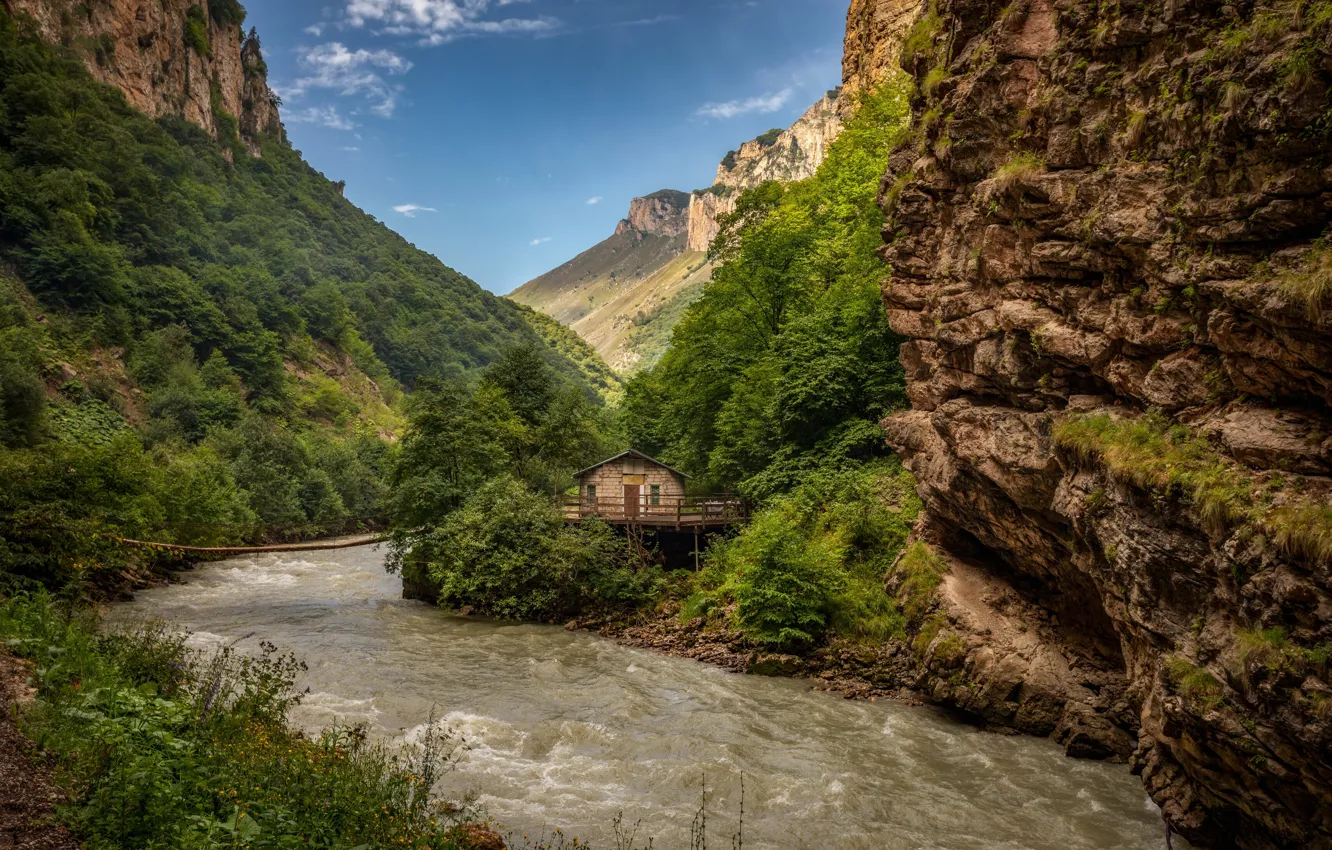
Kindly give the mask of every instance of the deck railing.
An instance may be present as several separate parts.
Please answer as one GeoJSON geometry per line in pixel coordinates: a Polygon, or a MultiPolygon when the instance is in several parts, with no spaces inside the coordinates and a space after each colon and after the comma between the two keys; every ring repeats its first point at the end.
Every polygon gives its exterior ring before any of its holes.
{"type": "Polygon", "coordinates": [[[673,496],[643,494],[636,503],[627,503],[623,497],[602,497],[592,500],[577,496],[564,496],[561,501],[565,519],[574,520],[595,517],[611,522],[634,522],[646,524],[685,527],[705,525],[724,525],[743,521],[748,518],[748,508],[744,501],[734,496],[724,495],[673,496]]]}

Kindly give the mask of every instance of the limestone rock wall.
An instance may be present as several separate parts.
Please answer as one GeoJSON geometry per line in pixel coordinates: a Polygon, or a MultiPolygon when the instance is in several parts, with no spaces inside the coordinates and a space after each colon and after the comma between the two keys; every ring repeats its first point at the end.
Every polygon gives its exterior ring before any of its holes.
{"type": "Polygon", "coordinates": [[[847,32],[844,46],[843,67],[843,105],[852,103],[856,94],[871,88],[891,72],[898,69],[902,43],[906,34],[925,9],[925,3],[920,0],[852,0],[847,17],[847,32]]]}
{"type": "Polygon", "coordinates": [[[259,136],[281,132],[276,99],[267,84],[266,70],[257,38],[246,39],[239,25],[217,22],[207,12],[207,3],[188,0],[3,0],[6,10],[16,16],[29,16],[45,39],[63,44],[82,56],[92,77],[121,89],[130,105],[153,117],[178,115],[221,139],[225,130],[219,123],[219,112],[237,120],[240,137],[254,154],[259,136]],[[187,40],[186,29],[191,7],[199,8],[194,14],[206,32],[206,49],[187,40]]]}
{"type": "Polygon", "coordinates": [[[681,235],[687,232],[690,197],[689,193],[673,190],[662,190],[647,196],[632,199],[627,217],[620,222],[616,231],[617,235],[632,231],[637,233],[673,237],[681,235]]]}
{"type": "MultiPolygon", "coordinates": [[[[937,0],[912,29],[903,62],[920,87],[915,137],[895,154],[884,180],[886,303],[893,329],[910,339],[901,349],[913,409],[884,422],[889,443],[909,461],[928,509],[921,532],[957,565],[944,586],[941,611],[964,647],[941,658],[936,637],[918,687],[990,720],[1055,736],[1088,755],[1132,750],[1132,761],[1172,828],[1204,847],[1332,848],[1332,722],[1327,655],[1332,643],[1332,570],[1325,547],[1293,545],[1290,539],[1332,534],[1332,255],[1323,243],[1332,218],[1332,19],[1326,3],[1111,0],[1097,4],[1060,0],[937,0]],[[1172,482],[1173,469],[1134,471],[1132,450],[1121,457],[1075,450],[1055,438],[1062,424],[1096,413],[1124,423],[1151,416],[1173,427],[1162,439],[1214,458],[1237,499],[1256,499],[1256,516],[1241,520],[1172,482]],[[1278,528],[1271,517],[1291,503],[1305,507],[1302,519],[1278,528]]],[[[851,80],[865,66],[848,55],[851,80]]]]}
{"type": "Polygon", "coordinates": [[[712,188],[693,193],[689,202],[688,250],[706,252],[719,229],[717,221],[720,216],[734,210],[735,197],[745,190],[771,180],[793,182],[811,177],[825,158],[828,147],[841,131],[843,124],[839,110],[840,89],[829,92],[769,145],[754,139],[745,143],[725,161],[720,164],[712,188]]]}

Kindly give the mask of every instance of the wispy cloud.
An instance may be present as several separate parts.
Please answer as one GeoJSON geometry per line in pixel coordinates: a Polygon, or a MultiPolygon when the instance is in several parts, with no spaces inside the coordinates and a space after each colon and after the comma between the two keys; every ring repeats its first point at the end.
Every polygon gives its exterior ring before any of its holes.
{"type": "Polygon", "coordinates": [[[552,237],[546,236],[548,237],[542,237],[531,240],[529,244],[532,248],[553,241],[552,237]]]}
{"type": "Polygon", "coordinates": [[[603,196],[596,196],[589,198],[585,203],[590,206],[599,204],[603,200],[603,196]]]}
{"type": "Polygon", "coordinates": [[[431,213],[437,212],[437,209],[415,204],[404,204],[393,207],[394,211],[403,215],[409,218],[415,218],[417,214],[426,212],[431,213]]]}
{"type": "Polygon", "coordinates": [[[357,126],[351,119],[341,114],[335,106],[312,107],[287,113],[283,119],[290,122],[314,124],[337,130],[351,130],[357,126]]]}
{"type": "Polygon", "coordinates": [[[347,0],[345,10],[346,24],[356,28],[371,26],[386,34],[402,36],[419,36],[425,44],[441,44],[463,36],[520,34],[544,35],[562,27],[560,19],[548,16],[522,17],[486,17],[492,8],[509,6],[528,0],[347,0]]]}
{"type": "Polygon", "coordinates": [[[305,49],[297,59],[302,75],[294,83],[281,89],[284,98],[299,97],[314,89],[332,90],[343,96],[361,96],[371,101],[370,111],[385,117],[392,115],[403,86],[388,82],[384,76],[401,76],[409,72],[413,66],[407,59],[389,50],[350,50],[337,41],[305,49]]]}
{"type": "Polygon", "coordinates": [[[315,24],[305,28],[304,32],[315,37],[320,37],[323,33],[325,28],[323,24],[315,24]]]}
{"type": "Polygon", "coordinates": [[[661,14],[651,17],[611,22],[604,25],[607,28],[638,27],[655,25],[679,20],[681,16],[668,14],[661,14]]]}
{"type": "Polygon", "coordinates": [[[728,119],[751,113],[771,113],[782,109],[790,100],[793,94],[793,89],[789,87],[775,93],[719,103],[710,102],[699,108],[695,114],[699,117],[707,118],[728,119]]]}

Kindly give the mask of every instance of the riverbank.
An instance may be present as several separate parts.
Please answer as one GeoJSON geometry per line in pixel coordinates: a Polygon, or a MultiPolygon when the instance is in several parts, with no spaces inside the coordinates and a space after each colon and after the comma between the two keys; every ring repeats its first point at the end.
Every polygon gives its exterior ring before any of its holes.
{"type": "Polygon", "coordinates": [[[762,651],[738,631],[700,618],[684,621],[679,617],[680,604],[670,600],[652,612],[628,616],[592,616],[569,621],[565,629],[590,632],[624,645],[648,649],[717,666],[735,673],[808,679],[813,690],[837,692],[849,699],[892,699],[912,706],[925,703],[910,686],[916,664],[908,647],[896,641],[872,645],[836,639],[800,655],[762,651]]]}
{"type": "Polygon", "coordinates": [[[12,655],[0,654],[0,704],[6,708],[0,735],[0,846],[74,848],[80,840],[101,847],[185,846],[202,848],[320,846],[408,847],[417,850],[497,850],[505,845],[469,802],[432,798],[433,783],[456,764],[465,747],[450,731],[429,725],[413,740],[394,747],[374,741],[363,726],[336,723],[310,737],[289,721],[305,694],[297,682],[307,665],[264,640],[255,653],[237,651],[234,641],[210,651],[193,650],[173,628],[144,621],[105,629],[93,613],[37,593],[0,598],[0,639],[12,655]]]}

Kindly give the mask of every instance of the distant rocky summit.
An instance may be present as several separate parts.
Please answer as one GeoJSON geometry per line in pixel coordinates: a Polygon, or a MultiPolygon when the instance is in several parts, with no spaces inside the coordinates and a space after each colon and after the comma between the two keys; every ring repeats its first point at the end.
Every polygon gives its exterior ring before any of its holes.
{"type": "Polygon", "coordinates": [[[718,231],[718,218],[734,209],[737,195],[768,180],[794,181],[812,177],[842,127],[838,89],[826,94],[787,130],[774,129],[728,153],[719,165],[712,187],[691,193],[665,189],[631,201],[628,215],[619,223],[613,236],[568,262],[518,288],[509,297],[568,324],[593,345],[614,370],[626,373],[655,363],[666,346],[675,323],[712,273],[706,254],[718,231]]]}

